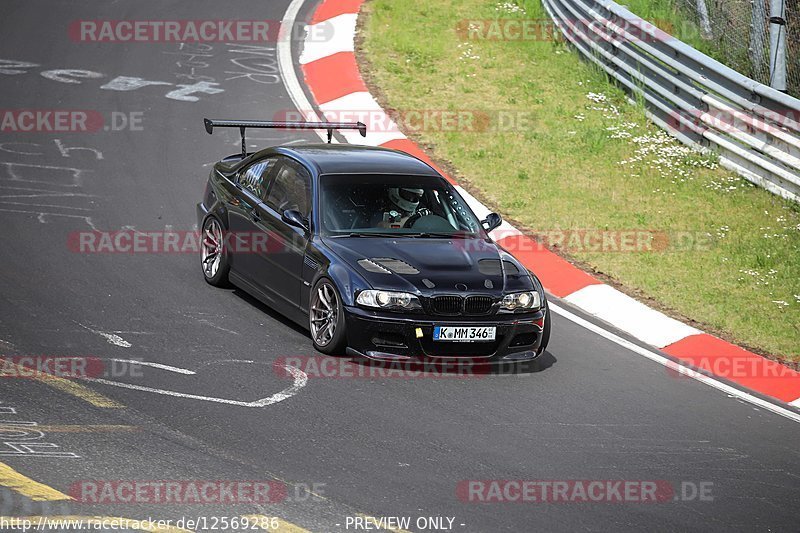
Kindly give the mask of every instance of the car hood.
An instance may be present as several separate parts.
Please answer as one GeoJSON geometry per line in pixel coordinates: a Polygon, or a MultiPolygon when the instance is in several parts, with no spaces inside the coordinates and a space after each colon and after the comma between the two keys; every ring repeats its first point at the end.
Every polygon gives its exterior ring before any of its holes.
{"type": "Polygon", "coordinates": [[[530,290],[534,288],[527,271],[509,254],[490,241],[482,239],[449,239],[402,237],[398,238],[359,237],[323,238],[325,245],[375,288],[411,292],[426,295],[448,293],[474,292],[497,295],[507,292],[530,290]]]}

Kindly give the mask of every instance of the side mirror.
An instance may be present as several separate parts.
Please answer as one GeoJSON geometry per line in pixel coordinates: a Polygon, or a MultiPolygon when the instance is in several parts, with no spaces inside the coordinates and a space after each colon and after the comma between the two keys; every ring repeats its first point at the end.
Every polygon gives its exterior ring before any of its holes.
{"type": "Polygon", "coordinates": [[[308,222],[302,215],[299,211],[295,210],[287,210],[283,212],[282,217],[283,222],[295,227],[302,229],[306,234],[310,233],[308,222]]]}
{"type": "Polygon", "coordinates": [[[496,213],[492,212],[487,215],[486,219],[482,220],[481,223],[487,231],[491,231],[498,227],[502,224],[502,219],[500,215],[496,213]]]}

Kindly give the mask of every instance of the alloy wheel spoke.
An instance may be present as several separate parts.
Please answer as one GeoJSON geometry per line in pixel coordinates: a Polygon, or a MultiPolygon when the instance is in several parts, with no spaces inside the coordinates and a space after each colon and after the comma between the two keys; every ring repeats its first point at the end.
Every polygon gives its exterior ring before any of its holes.
{"type": "Polygon", "coordinates": [[[319,297],[320,301],[327,310],[331,310],[331,305],[329,301],[328,301],[323,288],[320,288],[318,292],[319,297]]]}
{"type": "Polygon", "coordinates": [[[321,346],[325,346],[331,342],[335,334],[338,321],[338,297],[331,284],[325,283],[318,287],[310,307],[309,316],[309,322],[312,336],[317,344],[321,346]]]}

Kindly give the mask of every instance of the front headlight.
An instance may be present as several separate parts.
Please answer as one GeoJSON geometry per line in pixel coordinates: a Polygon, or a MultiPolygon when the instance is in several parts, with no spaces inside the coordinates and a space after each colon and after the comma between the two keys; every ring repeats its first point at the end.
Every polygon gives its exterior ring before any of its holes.
{"type": "Polygon", "coordinates": [[[420,309],[421,305],[419,299],[413,294],[402,292],[375,290],[364,290],[359,293],[356,299],[356,303],[366,307],[401,310],[407,310],[420,309]]]}
{"type": "Polygon", "coordinates": [[[503,310],[510,311],[531,309],[538,309],[541,305],[541,300],[538,292],[536,290],[505,295],[502,299],[500,309],[503,310]]]}

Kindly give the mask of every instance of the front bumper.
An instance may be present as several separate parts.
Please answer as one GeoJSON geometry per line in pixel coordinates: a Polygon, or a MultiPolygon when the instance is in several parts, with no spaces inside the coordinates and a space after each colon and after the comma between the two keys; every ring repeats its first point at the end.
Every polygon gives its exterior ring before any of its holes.
{"type": "Polygon", "coordinates": [[[395,313],[366,310],[359,307],[346,306],[344,310],[350,354],[381,361],[436,361],[452,363],[508,363],[529,361],[538,357],[540,350],[543,319],[545,314],[545,307],[533,313],[483,316],[477,317],[433,317],[429,315],[399,315],[395,313]],[[488,342],[450,342],[433,340],[433,326],[493,326],[497,327],[495,340],[488,342]]]}

